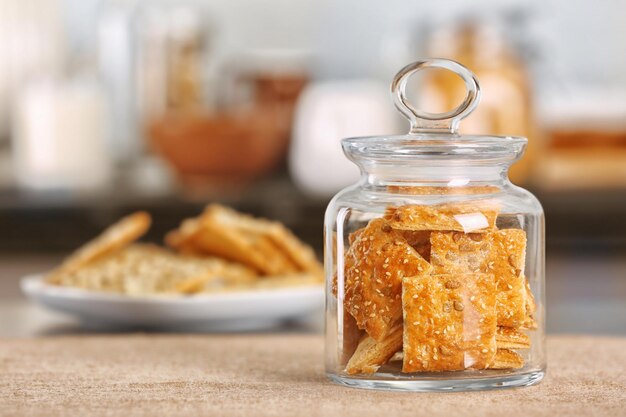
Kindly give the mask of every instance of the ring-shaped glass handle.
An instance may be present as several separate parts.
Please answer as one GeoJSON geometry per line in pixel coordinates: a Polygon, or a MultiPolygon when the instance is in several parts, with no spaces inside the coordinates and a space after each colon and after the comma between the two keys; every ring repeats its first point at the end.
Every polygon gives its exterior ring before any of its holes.
{"type": "Polygon", "coordinates": [[[410,64],[401,69],[394,78],[391,85],[391,90],[396,108],[408,119],[411,125],[409,134],[430,133],[449,133],[456,134],[461,120],[469,115],[478,105],[480,98],[480,88],[477,78],[469,69],[455,61],[444,59],[425,59],[410,64]],[[456,108],[450,111],[442,113],[431,113],[418,110],[409,103],[406,96],[406,87],[409,79],[414,73],[427,68],[440,68],[449,70],[461,77],[465,84],[467,90],[467,94],[463,102],[456,108]]]}

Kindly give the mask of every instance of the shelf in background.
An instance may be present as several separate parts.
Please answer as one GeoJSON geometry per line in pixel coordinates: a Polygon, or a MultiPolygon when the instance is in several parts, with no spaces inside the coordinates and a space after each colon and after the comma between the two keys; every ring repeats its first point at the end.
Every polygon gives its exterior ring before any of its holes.
{"type": "MultiPolygon", "coordinates": [[[[233,187],[216,191],[191,191],[174,188],[147,190],[121,182],[113,189],[91,194],[73,195],[60,193],[38,194],[27,194],[7,189],[0,191],[0,251],[66,251],[77,247],[123,215],[136,210],[147,210],[154,216],[154,224],[146,240],[160,242],[165,233],[178,225],[183,218],[197,215],[207,203],[218,202],[251,214],[281,221],[321,253],[323,218],[328,199],[312,198],[304,195],[284,174],[258,182],[246,188],[233,187]]],[[[545,209],[547,220],[547,242],[549,249],[612,251],[626,248],[626,190],[588,190],[584,191],[535,191],[545,209]]]]}

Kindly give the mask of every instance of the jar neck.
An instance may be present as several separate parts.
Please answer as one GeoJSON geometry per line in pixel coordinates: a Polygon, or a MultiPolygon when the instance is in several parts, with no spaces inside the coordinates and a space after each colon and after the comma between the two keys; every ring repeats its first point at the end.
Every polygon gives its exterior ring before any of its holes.
{"type": "Polygon", "coordinates": [[[503,185],[509,183],[508,174],[509,164],[478,164],[474,165],[448,164],[435,164],[431,165],[421,163],[417,165],[394,165],[368,164],[364,165],[360,164],[362,181],[369,186],[407,185],[414,186],[456,186],[460,187],[470,185],[503,185]]]}

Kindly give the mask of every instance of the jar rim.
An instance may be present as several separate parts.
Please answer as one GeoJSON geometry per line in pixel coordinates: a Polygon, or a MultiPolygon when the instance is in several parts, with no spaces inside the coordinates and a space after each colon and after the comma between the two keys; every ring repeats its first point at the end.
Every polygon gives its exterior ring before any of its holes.
{"type": "Polygon", "coordinates": [[[410,134],[406,135],[372,136],[352,137],[342,139],[342,146],[344,151],[349,158],[358,160],[365,159],[395,162],[417,160],[476,160],[498,160],[509,161],[519,158],[524,151],[527,144],[527,138],[516,136],[455,135],[451,134],[410,134]]]}

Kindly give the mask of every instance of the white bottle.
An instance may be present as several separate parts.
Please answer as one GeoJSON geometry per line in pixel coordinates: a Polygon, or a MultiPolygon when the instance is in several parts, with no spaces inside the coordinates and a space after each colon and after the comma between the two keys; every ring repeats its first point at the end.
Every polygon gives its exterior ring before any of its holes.
{"type": "Polygon", "coordinates": [[[18,185],[24,188],[40,190],[51,189],[67,189],[90,190],[108,185],[112,170],[107,141],[106,116],[106,105],[100,86],[92,79],[80,79],[69,81],[56,81],[47,79],[28,84],[19,95],[13,117],[13,152],[14,172],[18,185]]]}
{"type": "Polygon", "coordinates": [[[390,105],[388,89],[384,84],[369,80],[356,80],[354,81],[331,81],[312,84],[301,94],[296,110],[292,142],[289,157],[289,168],[294,181],[307,194],[320,197],[330,196],[346,186],[355,183],[359,176],[359,170],[345,158],[340,143],[342,138],[370,134],[391,134],[397,131],[397,119],[390,105]]]}

